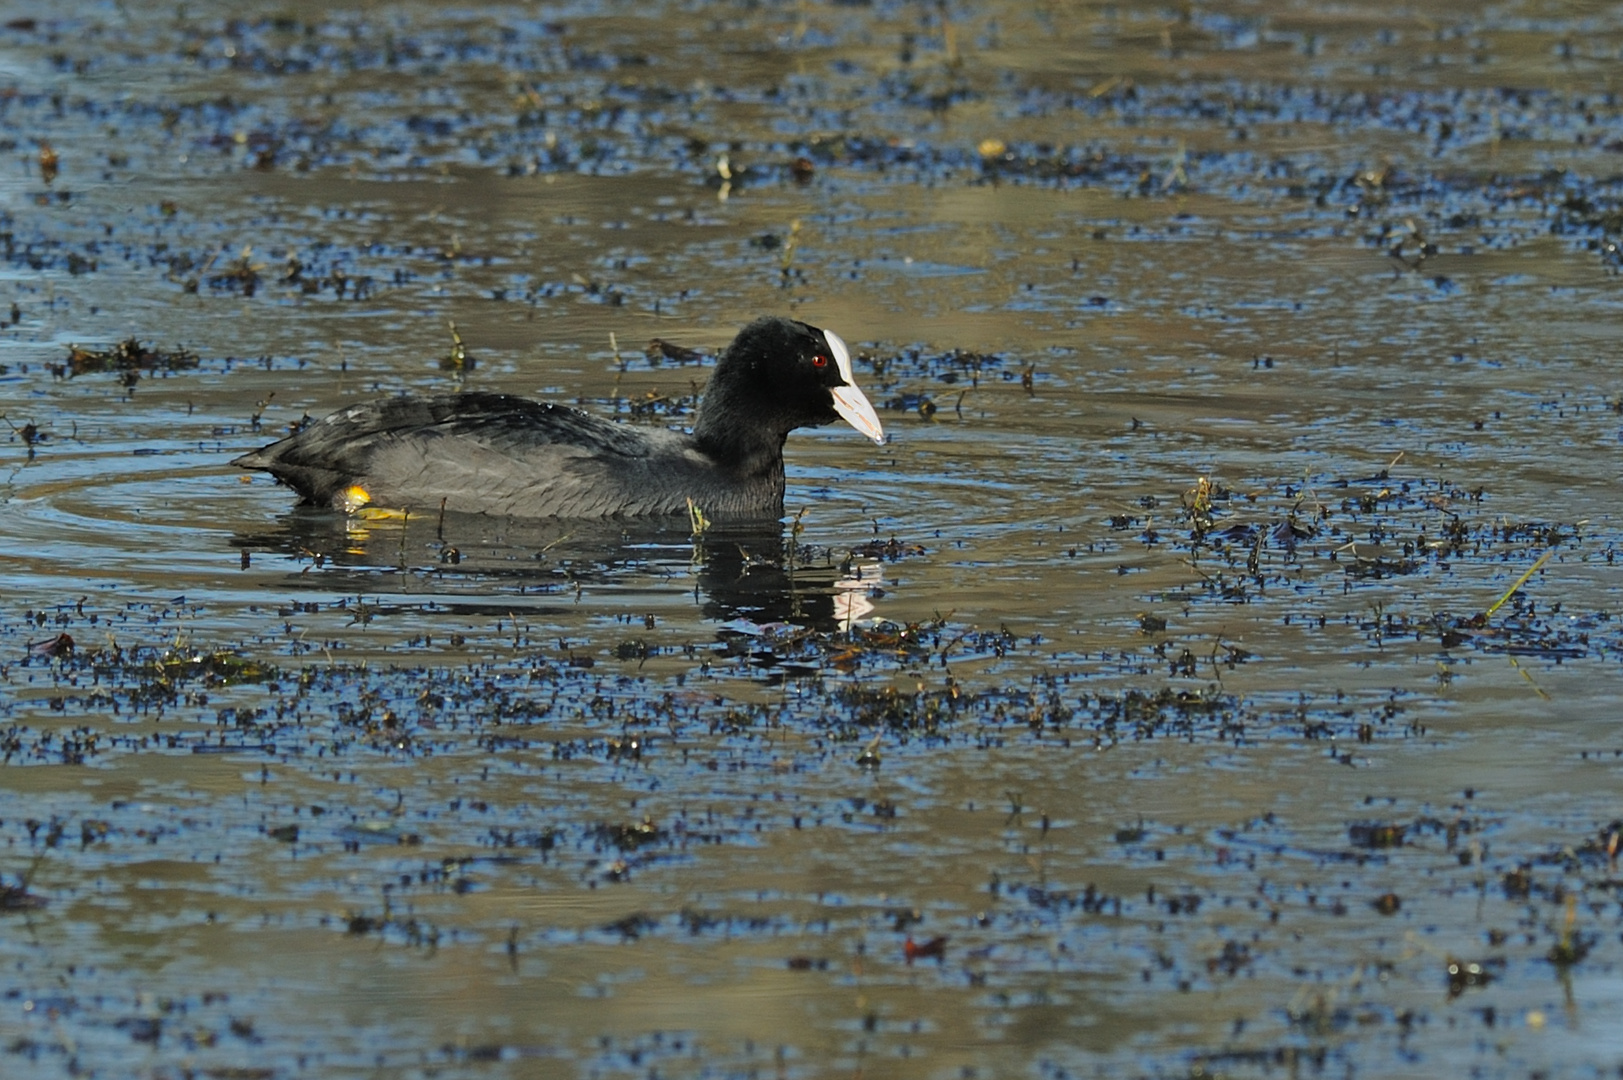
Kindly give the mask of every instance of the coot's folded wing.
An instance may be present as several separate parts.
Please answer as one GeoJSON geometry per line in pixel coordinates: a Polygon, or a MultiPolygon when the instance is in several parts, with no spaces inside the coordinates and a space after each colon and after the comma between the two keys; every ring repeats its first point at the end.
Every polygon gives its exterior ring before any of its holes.
{"type": "Polygon", "coordinates": [[[232,464],[269,472],[298,491],[307,502],[337,506],[356,499],[350,489],[360,488],[365,501],[426,511],[440,506],[490,509],[517,500],[529,503],[528,514],[592,515],[619,512],[611,505],[623,497],[616,484],[604,485],[604,477],[629,471],[675,435],[621,425],[574,409],[505,395],[471,393],[423,398],[401,397],[369,401],[334,412],[279,442],[237,458],[232,464]]]}

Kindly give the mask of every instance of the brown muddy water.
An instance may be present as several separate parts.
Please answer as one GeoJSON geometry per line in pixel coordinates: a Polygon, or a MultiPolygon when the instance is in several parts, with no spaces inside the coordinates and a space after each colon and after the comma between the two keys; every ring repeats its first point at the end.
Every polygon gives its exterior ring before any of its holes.
{"type": "Polygon", "coordinates": [[[121,4],[63,1],[0,7],[0,413],[0,1075],[53,1077],[1614,1076],[1623,1062],[1619,522],[1623,14],[1612,4],[1032,3],[121,4]],[[293,509],[289,492],[226,463],[300,421],[373,393],[464,387],[557,397],[633,423],[684,424],[707,366],[644,351],[651,338],[709,351],[760,312],[789,312],[844,335],[893,439],[881,449],[834,427],[791,437],[789,520],[692,539],[685,525],[359,520],[293,509]]]}

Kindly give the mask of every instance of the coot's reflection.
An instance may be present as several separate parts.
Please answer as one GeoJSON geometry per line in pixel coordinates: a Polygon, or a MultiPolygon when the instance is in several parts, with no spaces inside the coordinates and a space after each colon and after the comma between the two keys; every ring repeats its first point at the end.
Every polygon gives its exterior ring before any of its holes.
{"type": "Polygon", "coordinates": [[[264,531],[236,535],[231,544],[255,555],[277,553],[293,557],[301,565],[290,573],[290,583],[359,594],[396,590],[392,575],[411,574],[413,591],[425,591],[463,611],[500,615],[512,612],[515,595],[569,595],[597,584],[674,592],[693,590],[704,618],[764,623],[785,622],[820,630],[840,629],[870,610],[856,569],[820,551],[795,543],[777,518],[713,524],[696,540],[685,522],[661,520],[592,521],[494,518],[477,515],[446,515],[443,520],[362,520],[330,511],[299,508],[283,515],[264,531]]]}

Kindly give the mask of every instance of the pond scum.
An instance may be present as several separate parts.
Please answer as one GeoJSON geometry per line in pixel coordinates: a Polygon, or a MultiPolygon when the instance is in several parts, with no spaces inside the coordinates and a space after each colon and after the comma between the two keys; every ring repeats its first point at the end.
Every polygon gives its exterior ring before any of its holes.
{"type": "MultiPolygon", "coordinates": [[[[1060,653],[1036,638],[939,619],[915,626],[878,621],[846,630],[727,624],[709,641],[663,641],[655,631],[586,651],[537,645],[513,619],[438,645],[424,633],[401,639],[421,660],[347,662],[342,633],[270,661],[264,641],[223,647],[189,639],[183,599],[102,610],[86,599],[5,615],[0,747],[5,766],[105,769],[124,756],[224,757],[252,771],[289,770],[329,780],[319,803],[275,801],[213,820],[60,796],[10,810],[0,836],[30,867],[0,883],[0,913],[36,924],[58,918],[100,867],[139,847],[239,860],[270,844],[310,862],[390,848],[399,855],[360,892],[374,897],[317,918],[329,930],[404,950],[466,949],[502,933],[511,962],[559,944],[558,928],[495,927],[455,915],[456,898],[520,879],[548,888],[636,889],[715,849],[755,847],[764,833],[838,829],[881,838],[909,817],[903,796],[846,795],[800,780],[835,767],[878,777],[928,771],[941,751],[1056,759],[1133,744],[1316,746],[1345,764],[1380,744],[1425,739],[1403,696],[1246,696],[1224,688],[1224,672],[1270,661],[1219,641],[1183,641],[1146,615],[1138,643],[1090,655],[1060,653]],[[540,776],[564,768],[604,770],[648,795],[629,799],[556,795],[543,804],[502,804],[490,777],[540,776]],[[396,765],[432,763],[459,795],[388,776],[396,765]],[[727,794],[707,777],[766,776],[778,794],[727,794]],[[381,818],[375,809],[380,783],[399,801],[381,818]]],[[[968,987],[1019,987],[1040,971],[1096,962],[1066,951],[1108,926],[1118,965],[1140,966],[1143,988],[1193,992],[1266,975],[1268,1010],[1249,1021],[1266,1037],[1185,1051],[1190,1070],[1331,1070],[1355,1041],[1387,1028],[1399,1044],[1444,1018],[1384,988],[1397,977],[1435,988],[1434,1004],[1486,992],[1511,974],[1543,964],[1557,973],[1615,961],[1621,821],[1597,821],[1552,845],[1490,842],[1501,820],[1466,791],[1449,807],[1386,817],[1378,800],[1336,835],[1302,836],[1265,816],[1195,837],[1171,820],[1121,822],[1101,880],[1058,885],[1045,865],[1059,856],[1048,813],[1010,788],[996,812],[1037,834],[1019,843],[1026,856],[987,876],[982,912],[948,929],[916,907],[854,900],[815,930],[783,912],[657,904],[658,892],[634,892],[636,909],[570,935],[568,941],[759,940],[805,978],[932,965],[968,987]],[[1479,951],[1461,957],[1381,934],[1342,954],[1330,926],[1389,919],[1454,897],[1489,912],[1479,951]],[[1161,872],[1145,890],[1126,892],[1120,871],[1186,861],[1192,844],[1215,873],[1161,872]],[[1321,935],[1307,952],[1272,941],[1281,923],[1321,935]],[[1419,858],[1429,880],[1364,886],[1419,858]],[[1059,952],[1022,945],[1031,926],[1052,926],[1059,952]],[[1220,909],[1222,934],[1195,930],[1220,909]],[[1294,953],[1296,976],[1278,969],[1294,953]]],[[[1396,576],[1446,579],[1460,567],[1605,562],[1574,523],[1498,521],[1483,511],[1483,493],[1385,474],[1242,495],[1202,478],[1170,511],[1151,498],[1111,527],[1176,552],[1197,571],[1186,604],[1279,605],[1288,624],[1325,628],[1326,618],[1292,599],[1396,576]]],[[[1520,588],[1471,611],[1391,611],[1346,620],[1370,648],[1434,654],[1440,677],[1474,657],[1616,664],[1620,643],[1613,613],[1544,611],[1520,588]]],[[[262,1042],[268,1034],[222,993],[167,999],[160,1008],[65,990],[51,1007],[156,1047],[181,1042],[206,1061],[215,1046],[262,1042]]],[[[612,1072],[699,1052],[690,1040],[656,1035],[602,1043],[593,1061],[612,1072]]],[[[536,1051],[497,1043],[413,1050],[414,1062],[450,1064],[536,1051]]],[[[3,1048],[16,1059],[71,1061],[73,1049],[37,1028],[3,1048]]],[[[287,606],[284,617],[384,618],[362,599],[287,606]]],[[[1542,1026],[1543,1013],[1502,1017],[1491,1004],[1476,1011],[1478,1025],[1542,1026]]],[[[894,541],[861,549],[899,559],[929,558],[925,547],[894,541]]],[[[873,1013],[863,1021],[878,1042],[886,1025],[873,1013]]],[[[261,898],[299,905],[262,883],[261,898]]]]}

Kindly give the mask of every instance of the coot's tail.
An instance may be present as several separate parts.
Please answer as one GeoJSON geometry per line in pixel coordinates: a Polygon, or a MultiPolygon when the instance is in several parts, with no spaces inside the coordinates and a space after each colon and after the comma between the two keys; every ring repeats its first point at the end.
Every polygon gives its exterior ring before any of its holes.
{"type": "Polygon", "coordinates": [[[344,476],[329,469],[314,468],[289,462],[278,452],[289,440],[284,441],[256,450],[233,459],[230,464],[240,468],[268,472],[279,482],[291,487],[305,504],[320,505],[331,505],[334,493],[345,486],[344,476]]]}

